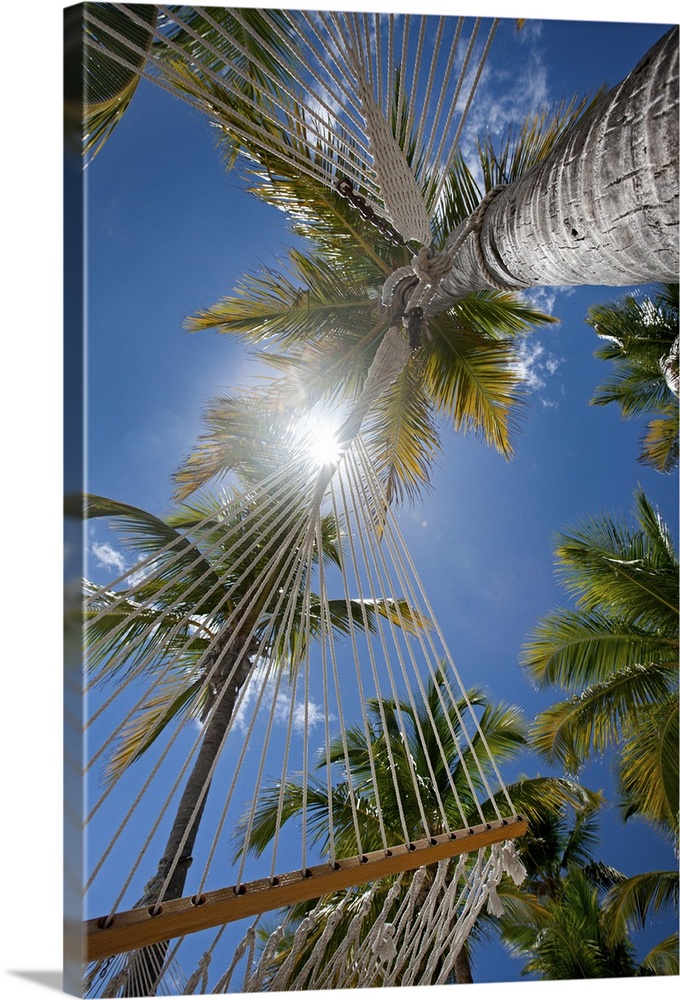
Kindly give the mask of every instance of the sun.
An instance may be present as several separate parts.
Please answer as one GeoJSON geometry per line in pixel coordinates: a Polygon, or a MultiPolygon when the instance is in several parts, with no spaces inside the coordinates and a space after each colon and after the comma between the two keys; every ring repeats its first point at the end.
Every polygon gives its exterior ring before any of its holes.
{"type": "Polygon", "coordinates": [[[338,420],[324,413],[311,413],[297,421],[296,432],[300,437],[302,449],[314,465],[320,468],[338,464],[340,460],[342,451],[337,435],[339,426],[338,420]]]}

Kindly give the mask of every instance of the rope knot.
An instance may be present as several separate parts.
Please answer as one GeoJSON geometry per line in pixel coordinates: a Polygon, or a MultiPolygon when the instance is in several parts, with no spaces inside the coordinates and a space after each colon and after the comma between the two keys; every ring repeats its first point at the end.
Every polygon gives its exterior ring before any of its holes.
{"type": "Polygon", "coordinates": [[[373,952],[381,962],[386,962],[396,957],[397,951],[395,940],[395,927],[390,923],[386,923],[383,928],[382,932],[377,938],[373,944],[372,949],[373,952]]]}
{"type": "Polygon", "coordinates": [[[505,842],[500,850],[502,864],[505,871],[513,880],[517,886],[521,885],[526,877],[527,872],[525,867],[518,855],[515,847],[512,842],[505,842]]]}

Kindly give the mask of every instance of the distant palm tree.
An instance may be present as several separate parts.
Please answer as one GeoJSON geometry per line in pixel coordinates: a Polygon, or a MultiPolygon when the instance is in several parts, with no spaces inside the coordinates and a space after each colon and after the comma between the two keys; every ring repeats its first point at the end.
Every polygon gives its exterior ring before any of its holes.
{"type": "Polygon", "coordinates": [[[634,975],[678,974],[677,935],[672,935],[652,949],[641,961],[636,958],[630,930],[644,924],[646,915],[677,902],[677,876],[671,872],[655,872],[631,878],[593,858],[592,850],[597,840],[596,832],[597,814],[587,806],[569,822],[565,813],[546,813],[534,820],[528,833],[522,840],[521,856],[527,870],[526,893],[504,899],[505,913],[500,919],[501,939],[513,955],[529,959],[522,971],[544,980],[629,977],[634,975]]]}
{"type": "MultiPolygon", "coordinates": [[[[396,780],[409,833],[414,839],[426,836],[417,798],[430,804],[427,819],[430,836],[445,832],[444,817],[438,814],[436,802],[441,800],[450,830],[466,825],[446,770],[449,766],[458,798],[468,816],[476,810],[468,775],[479,797],[485,794],[484,780],[494,782],[491,759],[502,762],[516,756],[526,744],[526,723],[517,707],[491,703],[478,687],[466,694],[478,717],[487,744],[476,734],[460,759],[453,734],[462,735],[459,714],[468,714],[467,701],[451,702],[445,682],[446,667],[441,667],[437,676],[429,680],[423,697],[399,705],[406,729],[402,737],[397,718],[397,705],[392,699],[373,699],[367,703],[369,723],[368,735],[362,725],[349,726],[345,731],[349,774],[332,787],[333,831],[329,830],[329,797],[324,782],[310,777],[307,781],[307,821],[311,836],[323,856],[328,853],[332,837],[337,857],[354,856],[359,849],[348,787],[350,781],[354,790],[362,852],[382,848],[381,822],[390,843],[400,843],[404,837],[394,784],[396,780]]],[[[568,804],[577,809],[596,807],[600,797],[564,779],[537,778],[520,780],[508,789],[514,805],[528,819],[531,828],[546,811],[556,811],[568,804]]],[[[248,849],[260,854],[275,834],[281,786],[275,784],[260,795],[253,825],[249,829],[248,849]]],[[[290,781],[283,788],[283,822],[299,816],[304,803],[302,782],[290,781]]],[[[329,898],[299,959],[301,966],[343,893],[329,898]]],[[[469,941],[461,950],[453,966],[456,983],[473,982],[469,941]]],[[[346,935],[355,909],[345,912],[327,946],[329,956],[346,935]]],[[[338,738],[331,743],[328,756],[332,763],[345,769],[345,742],[338,738]]],[[[393,879],[384,879],[371,904],[375,917],[380,912],[393,879]]],[[[310,903],[290,908],[294,925],[310,910],[310,903]]],[[[508,880],[499,890],[504,901],[521,892],[508,880]]],[[[237,852],[246,849],[243,824],[237,832],[237,852]]],[[[292,942],[284,938],[278,954],[283,962],[292,942]]],[[[365,888],[355,889],[357,908],[364,898],[365,888]]],[[[326,753],[322,753],[317,768],[326,767],[326,753]]],[[[427,886],[434,876],[435,867],[430,866],[427,886]]],[[[424,970],[429,955],[421,955],[424,970]]]]}
{"type": "MultiPolygon", "coordinates": [[[[593,754],[613,749],[617,766],[619,799],[624,821],[636,814],[675,844],[678,836],[678,561],[668,526],[641,491],[636,494],[635,529],[604,514],[559,539],[557,561],[567,589],[576,597],[576,610],[556,609],[535,627],[521,657],[532,679],[542,687],[558,685],[573,695],[539,714],[532,729],[533,744],[551,763],[560,763],[573,773],[593,754]]],[[[613,884],[601,902],[602,920],[597,923],[598,935],[604,935],[606,948],[623,940],[628,931],[644,926],[649,916],[663,908],[678,908],[678,872],[652,871],[613,884]]],[[[677,969],[677,935],[672,935],[649,953],[638,970],[664,974],[677,969]]],[[[595,904],[576,873],[570,873],[574,898],[582,900],[584,920],[595,904]]]]}
{"type": "MultiPolygon", "coordinates": [[[[203,731],[200,747],[187,778],[158,868],[136,906],[157,904],[165,882],[164,900],[182,896],[211,780],[210,776],[223,745],[239,694],[254,668],[254,657],[271,659],[274,669],[294,675],[309,644],[321,628],[319,597],[311,596],[310,614],[304,612],[302,596],[308,581],[304,572],[299,578],[298,591],[281,604],[277,568],[288,556],[288,549],[277,547],[281,529],[259,497],[256,545],[245,514],[257,502],[245,496],[231,505],[223,498],[205,496],[179,506],[164,518],[124,503],[90,495],[84,498],[83,513],[86,518],[105,517],[117,524],[128,546],[141,558],[151,558],[145,578],[132,589],[111,590],[89,585],[85,621],[89,669],[99,672],[99,684],[115,684],[140,668],[151,683],[145,701],[117,739],[108,761],[108,780],[115,779],[153,745],[170,724],[199,720],[203,731]],[[232,613],[241,601],[246,605],[235,621],[232,613]]],[[[344,633],[351,627],[373,627],[376,614],[385,614],[397,623],[409,622],[409,607],[402,601],[342,600],[327,602],[333,631],[344,633]]],[[[132,995],[157,977],[167,946],[159,945],[144,950],[137,963],[146,963],[143,973],[133,974],[122,995],[132,995]]],[[[336,518],[329,514],[322,517],[321,533],[324,556],[338,564],[341,544],[336,518]]]]}
{"type": "Polygon", "coordinates": [[[635,528],[604,514],[559,537],[556,553],[559,571],[567,590],[576,596],[576,610],[555,609],[532,630],[521,656],[531,680],[545,688],[555,684],[573,695],[538,715],[532,732],[535,746],[547,759],[575,772],[590,755],[614,746],[617,754],[621,798],[626,818],[636,813],[659,827],[677,834],[678,826],[678,561],[669,528],[641,490],[635,498],[635,528]]]}
{"type": "Polygon", "coordinates": [[[648,423],[642,442],[640,461],[662,472],[669,472],[678,465],[678,438],[680,426],[678,400],[678,284],[661,284],[648,294],[626,296],[620,303],[591,307],[587,321],[606,343],[595,353],[595,357],[614,363],[612,375],[598,387],[591,402],[597,406],[617,402],[624,418],[655,415],[648,423]]]}

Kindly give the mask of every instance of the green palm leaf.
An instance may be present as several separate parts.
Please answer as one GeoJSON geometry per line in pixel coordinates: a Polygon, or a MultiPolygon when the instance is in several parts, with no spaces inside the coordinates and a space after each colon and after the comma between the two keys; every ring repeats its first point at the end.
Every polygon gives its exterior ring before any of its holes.
{"type": "Polygon", "coordinates": [[[678,831],[679,800],[678,792],[679,786],[678,749],[680,742],[678,719],[678,689],[670,696],[654,705],[640,718],[632,718],[626,730],[626,741],[621,751],[619,771],[625,819],[638,813],[662,830],[678,831]]]}
{"type": "Polygon", "coordinates": [[[660,519],[640,490],[636,495],[635,512],[639,528],[633,531],[623,522],[607,515],[592,519],[570,533],[560,536],[556,551],[559,573],[567,591],[578,595],[577,605],[590,612],[601,606],[632,623],[644,622],[647,628],[656,628],[668,635],[677,635],[678,580],[677,575],[677,555],[669,548],[667,528],[661,535],[659,529],[660,519]]]}
{"type": "Polygon", "coordinates": [[[643,970],[658,976],[677,976],[680,972],[680,964],[678,959],[679,949],[679,934],[675,932],[651,949],[642,961],[641,965],[643,970]]]}
{"type": "Polygon", "coordinates": [[[662,472],[670,472],[677,466],[680,454],[680,419],[677,405],[673,404],[667,409],[667,415],[652,420],[648,423],[646,432],[642,440],[642,451],[638,458],[640,462],[662,472]]]}
{"type": "Polygon", "coordinates": [[[612,618],[604,612],[594,611],[589,613],[560,608],[548,613],[530,633],[520,655],[520,661],[528,670],[532,680],[542,687],[557,685],[568,691],[579,691],[593,682],[602,681],[630,663],[677,662],[678,652],[677,637],[661,634],[655,629],[646,629],[630,623],[612,618]]]}
{"type": "Polygon", "coordinates": [[[639,724],[649,707],[666,698],[677,677],[677,663],[632,665],[618,671],[605,681],[587,688],[579,695],[568,701],[560,702],[538,715],[531,733],[532,743],[549,761],[561,761],[571,773],[577,770],[581,761],[588,758],[592,752],[599,753],[618,742],[627,725],[639,724]]]}
{"type": "Polygon", "coordinates": [[[617,303],[591,308],[587,321],[606,343],[594,355],[612,365],[611,375],[599,385],[591,401],[595,405],[619,404],[623,418],[633,418],[652,413],[656,417],[648,423],[639,461],[663,472],[671,471],[678,463],[678,410],[677,389],[666,376],[666,362],[675,356],[674,366],[677,378],[678,285],[659,284],[654,289],[653,294],[643,296],[629,295],[617,303]]]}
{"type": "Polygon", "coordinates": [[[157,6],[144,4],[135,5],[135,14],[144,24],[139,24],[114,4],[86,4],[65,11],[65,120],[67,139],[92,160],[105,144],[127,109],[135,93],[147,55],[152,45],[157,17],[157,6]]]}
{"type": "Polygon", "coordinates": [[[615,939],[622,936],[631,929],[640,929],[645,927],[649,919],[666,910],[677,910],[678,902],[678,871],[652,871],[627,878],[610,889],[603,902],[603,914],[607,923],[609,936],[615,939]]]}

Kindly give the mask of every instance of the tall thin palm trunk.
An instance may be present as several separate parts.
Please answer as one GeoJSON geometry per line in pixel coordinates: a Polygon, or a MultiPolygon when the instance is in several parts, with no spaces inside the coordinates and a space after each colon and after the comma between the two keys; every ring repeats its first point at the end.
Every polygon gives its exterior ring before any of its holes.
{"type": "MultiPolygon", "coordinates": [[[[428,311],[439,313],[471,292],[500,286],[517,289],[549,285],[629,285],[654,281],[678,281],[678,28],[673,28],[651,49],[626,79],[595,105],[538,166],[497,194],[485,211],[478,238],[468,239],[456,257],[454,269],[443,279],[428,311]]],[[[458,234],[454,231],[446,243],[451,248],[458,234]]]]}
{"type": "Polygon", "coordinates": [[[472,974],[468,949],[464,944],[454,962],[454,974],[456,984],[471,984],[474,982],[472,974]]]}
{"type": "MultiPolygon", "coordinates": [[[[184,788],[166,844],[155,875],[146,885],[144,892],[136,907],[152,907],[159,903],[164,884],[170,872],[170,878],[161,899],[176,899],[183,895],[188,872],[192,862],[192,853],[211,783],[211,770],[218,755],[232,717],[237,697],[252,667],[249,657],[241,655],[241,661],[224,691],[217,694],[218,702],[208,723],[195,761],[184,788]]],[[[162,973],[170,942],[165,941],[142,949],[132,958],[127,967],[127,976],[122,997],[155,996],[162,973]]],[[[219,659],[217,684],[231,673],[239,654],[236,649],[220,654],[219,646],[212,663],[219,659]]]]}

